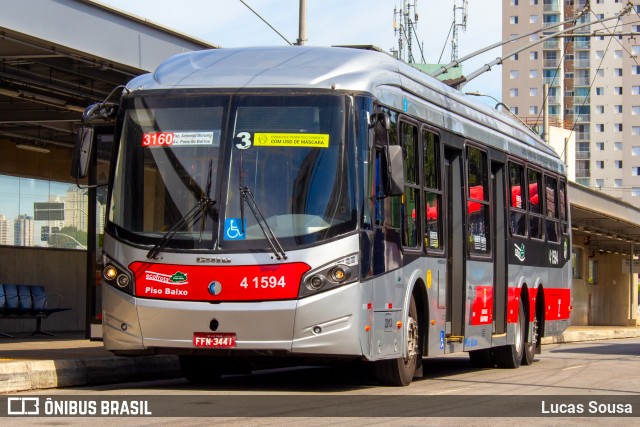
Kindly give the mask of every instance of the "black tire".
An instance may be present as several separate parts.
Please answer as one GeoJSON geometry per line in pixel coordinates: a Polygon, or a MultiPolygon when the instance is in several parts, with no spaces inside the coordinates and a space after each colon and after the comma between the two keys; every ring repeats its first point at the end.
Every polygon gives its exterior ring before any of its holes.
{"type": "Polygon", "coordinates": [[[498,368],[514,369],[519,367],[522,361],[525,350],[525,317],[522,303],[520,300],[519,307],[518,321],[516,328],[515,344],[498,347],[494,350],[496,364],[498,368]]]}
{"type": "Polygon", "coordinates": [[[222,365],[220,359],[206,356],[180,355],[179,358],[179,362],[182,374],[189,382],[200,384],[211,384],[219,381],[223,373],[222,365]]]}
{"type": "Polygon", "coordinates": [[[491,368],[495,365],[493,355],[493,349],[489,348],[485,349],[469,351],[469,356],[471,365],[475,368],[491,368]]]}
{"type": "Polygon", "coordinates": [[[524,350],[522,358],[522,364],[527,366],[532,365],[534,360],[537,347],[540,341],[539,332],[538,321],[537,314],[533,321],[533,333],[531,334],[528,333],[529,328],[527,326],[527,335],[532,335],[527,337],[524,347],[524,350]]]}
{"type": "Polygon", "coordinates": [[[419,340],[420,334],[416,304],[413,295],[410,302],[408,317],[404,323],[407,330],[407,357],[394,359],[383,360],[374,362],[374,366],[377,379],[382,385],[393,386],[408,386],[411,382],[415,374],[419,356],[419,340]]]}

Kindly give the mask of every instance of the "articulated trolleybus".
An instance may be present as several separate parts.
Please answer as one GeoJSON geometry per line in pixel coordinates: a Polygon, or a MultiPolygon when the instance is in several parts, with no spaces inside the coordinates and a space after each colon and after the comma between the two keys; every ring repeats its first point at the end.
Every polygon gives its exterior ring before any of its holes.
{"type": "MultiPolygon", "coordinates": [[[[406,385],[422,374],[422,358],[467,351],[474,366],[516,367],[531,364],[544,336],[561,333],[570,323],[570,240],[565,167],[556,154],[530,130],[500,112],[470,101],[468,97],[384,53],[364,49],[289,47],[208,50],[181,54],[164,61],[155,72],[134,78],[122,92],[119,104],[98,103],[84,112],[88,124],[96,117],[114,117],[115,133],[104,249],[103,296],[103,337],[105,348],[119,355],[178,354],[184,375],[192,381],[209,381],[254,362],[358,359],[371,363],[381,384],[406,385]]],[[[90,150],[92,129],[88,126],[77,150],[90,150]]],[[[78,162],[78,176],[86,166],[78,162]]]]}

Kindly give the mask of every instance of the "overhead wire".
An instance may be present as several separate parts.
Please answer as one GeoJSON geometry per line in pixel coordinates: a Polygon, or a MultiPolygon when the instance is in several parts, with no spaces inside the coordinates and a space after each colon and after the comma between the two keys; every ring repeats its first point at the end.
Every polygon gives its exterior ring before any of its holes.
{"type": "Polygon", "coordinates": [[[291,46],[294,45],[290,42],[279,32],[264,18],[257,12],[252,8],[243,0],[238,0],[251,11],[277,34],[291,46]]]}
{"type": "MultiPolygon", "coordinates": [[[[591,81],[589,88],[587,92],[588,95],[584,97],[582,104],[580,105],[579,114],[576,116],[579,118],[583,115],[583,109],[585,105],[591,94],[592,89],[595,82],[598,76],[596,71],[591,81]]],[[[612,40],[611,41],[612,37],[608,41],[606,49],[600,61],[596,70],[601,67],[605,57],[610,48],[612,40]]],[[[578,119],[574,119],[574,122],[569,135],[568,138],[572,138],[571,137],[575,131],[578,119]]],[[[565,152],[567,148],[566,143],[560,156],[563,157],[565,152]]],[[[614,28],[614,32],[618,27],[620,19],[618,19],[614,28]]]]}
{"type": "Polygon", "coordinates": [[[447,45],[453,29],[455,22],[453,22],[452,25],[451,25],[442,50],[440,56],[438,60],[438,64],[442,63],[441,62],[441,60],[447,45]]]}
{"type": "MultiPolygon", "coordinates": [[[[608,32],[610,37],[616,40],[616,41],[636,64],[639,65],[637,57],[632,54],[620,41],[616,36],[615,31],[618,27],[620,22],[619,19],[614,28],[614,32],[610,31],[610,27],[605,27],[607,26],[602,25],[603,29],[604,30],[608,32]]],[[[591,13],[596,17],[594,18],[599,19],[597,15],[591,9],[591,13]]],[[[594,32],[594,37],[595,35],[595,30],[594,32]]]]}
{"type": "MultiPolygon", "coordinates": [[[[564,43],[563,54],[559,61],[554,74],[553,79],[549,85],[549,90],[543,94],[543,102],[542,104],[544,107],[546,99],[547,100],[552,87],[561,71],[561,67],[564,62],[567,52],[568,43],[564,43]]],[[[536,124],[539,122],[540,118],[543,113],[544,108],[540,108],[538,114],[536,118],[536,124]]],[[[544,65],[544,56],[542,59],[544,65]]],[[[543,74],[543,83],[544,81],[544,72],[543,74]]],[[[572,36],[575,33],[571,32],[572,36]]]]}

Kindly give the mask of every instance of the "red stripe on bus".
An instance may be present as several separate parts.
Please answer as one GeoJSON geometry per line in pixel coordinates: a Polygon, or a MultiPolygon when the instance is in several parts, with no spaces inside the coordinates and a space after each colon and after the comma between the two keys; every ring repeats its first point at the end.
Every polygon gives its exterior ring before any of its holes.
{"type": "Polygon", "coordinates": [[[159,299],[199,301],[247,301],[292,299],[297,298],[302,275],[311,269],[306,263],[291,263],[275,265],[215,266],[196,266],[134,262],[128,267],[135,275],[135,295],[141,297],[159,299]]]}
{"type": "MultiPolygon", "coordinates": [[[[543,288],[543,294],[545,306],[545,310],[544,317],[545,321],[556,320],[569,320],[571,312],[571,302],[570,289],[566,288],[543,288]]],[[[508,323],[517,323],[518,317],[518,309],[521,292],[521,288],[514,288],[510,287],[509,290],[507,314],[507,319],[508,323]]],[[[536,307],[536,292],[529,292],[529,307],[536,307]]],[[[530,310],[530,321],[534,320],[535,310],[530,310]]]]}

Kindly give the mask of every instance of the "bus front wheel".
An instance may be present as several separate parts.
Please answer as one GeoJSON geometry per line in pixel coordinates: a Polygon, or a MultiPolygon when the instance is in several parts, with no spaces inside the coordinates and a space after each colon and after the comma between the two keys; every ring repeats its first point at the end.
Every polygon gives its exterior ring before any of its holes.
{"type": "Polygon", "coordinates": [[[395,386],[406,386],[410,384],[414,376],[418,364],[419,350],[419,325],[416,304],[413,295],[410,302],[409,311],[405,324],[406,331],[406,338],[407,356],[402,358],[383,360],[374,362],[376,376],[379,382],[384,385],[395,386]]]}

